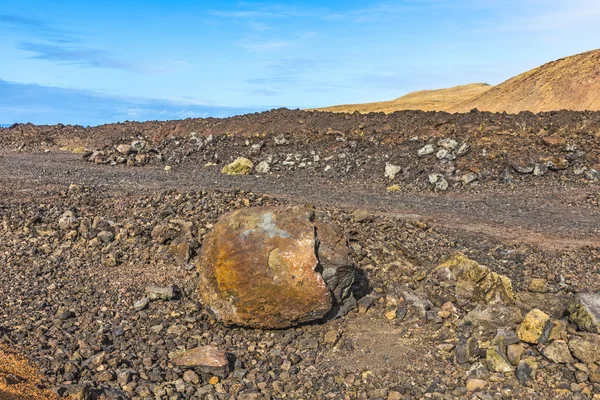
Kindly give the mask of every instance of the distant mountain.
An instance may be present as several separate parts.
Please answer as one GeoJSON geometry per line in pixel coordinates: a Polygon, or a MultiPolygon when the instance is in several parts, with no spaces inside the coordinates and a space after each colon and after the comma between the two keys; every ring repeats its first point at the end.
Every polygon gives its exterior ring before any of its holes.
{"type": "Polygon", "coordinates": [[[516,113],[523,111],[537,112],[559,110],[568,110],[581,111],[585,110],[600,111],[600,49],[598,49],[553,61],[519,75],[493,87],[485,84],[474,84],[445,89],[414,92],[394,100],[381,102],[335,106],[318,109],[322,111],[343,112],[392,112],[401,110],[414,109],[428,111],[467,112],[475,108],[481,111],[516,113]]]}
{"type": "Polygon", "coordinates": [[[0,124],[0,128],[5,128],[11,126],[11,124],[0,124]]]}
{"type": "Polygon", "coordinates": [[[444,111],[447,111],[456,105],[483,93],[492,87],[484,83],[476,83],[443,89],[417,91],[393,100],[380,102],[334,106],[317,109],[320,111],[343,112],[351,112],[358,111],[362,113],[377,112],[385,112],[387,113],[402,110],[444,111]]]}
{"type": "Polygon", "coordinates": [[[600,49],[564,58],[548,63],[510,79],[499,85],[454,107],[449,111],[456,112],[467,112],[472,109],[476,108],[482,111],[517,113],[521,111],[541,112],[566,109],[575,111],[592,110],[600,110],[600,49]]]}

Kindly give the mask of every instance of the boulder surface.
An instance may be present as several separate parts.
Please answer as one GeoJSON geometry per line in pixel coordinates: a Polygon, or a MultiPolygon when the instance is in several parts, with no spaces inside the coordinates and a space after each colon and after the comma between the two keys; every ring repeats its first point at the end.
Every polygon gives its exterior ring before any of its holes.
{"type": "Polygon", "coordinates": [[[355,302],[350,290],[354,277],[354,268],[350,258],[347,240],[326,214],[308,208],[296,207],[272,207],[240,209],[224,215],[206,236],[202,245],[198,265],[200,276],[199,291],[204,304],[214,317],[226,324],[262,328],[279,329],[322,318],[328,314],[333,316],[348,309],[355,302]]]}

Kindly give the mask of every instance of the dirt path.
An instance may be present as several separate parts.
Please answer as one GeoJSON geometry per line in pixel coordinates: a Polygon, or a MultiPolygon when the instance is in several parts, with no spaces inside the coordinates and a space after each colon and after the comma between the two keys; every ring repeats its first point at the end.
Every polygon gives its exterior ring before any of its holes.
{"type": "Polygon", "coordinates": [[[109,191],[126,191],[145,192],[172,188],[188,190],[221,189],[240,189],[257,193],[290,198],[297,202],[348,208],[366,209],[386,214],[400,215],[405,218],[424,220],[434,225],[479,234],[536,245],[549,249],[586,246],[600,246],[600,208],[587,206],[585,200],[588,195],[598,193],[598,187],[564,189],[560,188],[519,187],[515,190],[483,189],[454,193],[411,193],[387,194],[384,188],[364,183],[345,184],[319,179],[308,180],[288,175],[284,177],[270,176],[251,176],[231,177],[220,174],[218,168],[176,167],[168,174],[158,167],[129,168],[98,165],[83,162],[73,154],[61,152],[35,154],[0,152],[0,195],[4,198],[22,198],[29,193],[57,186],[67,187],[73,183],[103,188],[109,191]]]}

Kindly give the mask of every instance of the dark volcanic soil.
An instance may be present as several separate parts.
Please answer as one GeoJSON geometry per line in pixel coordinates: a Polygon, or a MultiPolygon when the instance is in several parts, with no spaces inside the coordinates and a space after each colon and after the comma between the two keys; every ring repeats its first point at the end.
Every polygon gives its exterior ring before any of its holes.
{"type": "Polygon", "coordinates": [[[0,326],[0,342],[31,358],[39,367],[44,385],[62,396],[74,393],[82,398],[240,398],[362,399],[431,398],[598,398],[600,387],[598,362],[555,363],[541,354],[547,344],[523,344],[523,360],[536,360],[536,376],[524,379],[521,363],[502,373],[489,361],[487,350],[499,346],[504,353],[517,326],[508,323],[490,330],[465,322],[472,309],[498,307],[460,298],[438,275],[434,268],[457,251],[511,279],[516,296],[506,310],[518,320],[534,307],[565,323],[565,341],[582,333],[562,312],[577,293],[600,291],[599,185],[590,173],[598,164],[600,113],[559,113],[507,115],[404,112],[392,114],[350,115],[278,110],[223,120],[193,120],[110,125],[94,128],[20,125],[0,131],[0,326]],[[222,214],[235,208],[279,204],[309,204],[328,211],[349,237],[358,273],[353,289],[357,298],[372,300],[371,308],[356,310],[341,319],[278,331],[263,331],[220,326],[205,314],[195,290],[198,279],[193,263],[204,235],[222,214]],[[191,376],[170,361],[183,350],[206,344],[218,345],[235,357],[232,373],[215,381],[210,375],[191,376]],[[151,238],[153,227],[175,221],[192,222],[193,252],[186,259],[151,238]],[[240,155],[250,158],[256,164],[270,158],[270,172],[239,176],[223,175],[220,168],[240,155]],[[178,285],[182,296],[169,301],[153,301],[141,312],[133,307],[148,285],[178,285]],[[476,340],[479,349],[467,363],[458,363],[456,353],[468,337],[476,340]],[[450,185],[445,191],[428,182],[430,173],[441,174],[450,185]],[[122,154],[114,146],[143,141],[141,149],[122,154]],[[97,149],[97,154],[75,155],[58,147],[97,149]],[[448,144],[440,139],[453,139],[458,144],[440,159],[436,154],[448,144]],[[392,180],[384,175],[386,163],[402,168],[392,180]],[[435,153],[420,157],[416,153],[428,143],[435,147],[435,153]],[[531,163],[545,173],[517,172],[531,163]],[[529,285],[534,277],[545,281],[543,290],[529,285]],[[465,183],[459,178],[471,171],[478,180],[465,183]],[[63,217],[68,210],[74,216],[65,229],[63,217]],[[457,155],[458,146],[468,143],[468,153],[457,155]],[[388,193],[386,186],[398,183],[400,191],[388,193]]]}

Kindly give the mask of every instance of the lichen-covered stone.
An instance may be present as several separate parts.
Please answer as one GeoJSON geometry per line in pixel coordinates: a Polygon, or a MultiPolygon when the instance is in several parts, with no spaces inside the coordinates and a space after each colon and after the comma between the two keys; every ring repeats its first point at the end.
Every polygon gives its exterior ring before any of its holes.
{"type": "Polygon", "coordinates": [[[600,333],[600,294],[588,293],[580,293],[569,307],[570,318],[581,330],[593,333],[600,333]]]}
{"type": "Polygon", "coordinates": [[[448,268],[457,282],[456,286],[457,296],[477,301],[488,303],[499,300],[505,303],[512,303],[514,300],[514,294],[511,280],[507,277],[496,273],[492,271],[486,266],[482,265],[460,253],[457,253],[438,266],[438,270],[448,268]]]}
{"type": "Polygon", "coordinates": [[[227,175],[246,175],[250,173],[253,167],[252,161],[246,158],[242,157],[238,157],[232,162],[224,167],[221,172],[227,175]]]}
{"type": "Polygon", "coordinates": [[[327,215],[304,207],[268,207],[240,209],[224,215],[204,239],[197,267],[201,275],[199,289],[203,302],[216,318],[227,324],[264,328],[283,328],[321,318],[330,312],[333,317],[343,312],[356,303],[349,290],[354,278],[354,268],[350,258],[347,240],[329,220],[327,215]]]}
{"type": "Polygon", "coordinates": [[[539,309],[532,309],[525,317],[517,330],[517,334],[520,340],[532,344],[545,343],[549,335],[552,326],[550,317],[539,309]]]}

